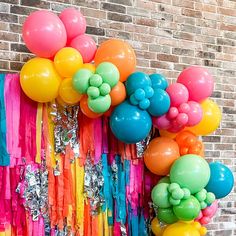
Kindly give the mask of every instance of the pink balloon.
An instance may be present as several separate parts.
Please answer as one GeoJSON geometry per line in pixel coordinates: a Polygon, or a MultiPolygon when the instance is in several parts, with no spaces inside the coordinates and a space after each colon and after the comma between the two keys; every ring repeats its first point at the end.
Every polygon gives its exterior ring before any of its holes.
{"type": "Polygon", "coordinates": [[[96,44],[94,41],[90,36],[86,35],[82,35],[78,36],[72,40],[70,46],[78,50],[82,56],[83,60],[84,63],[88,63],[92,61],[93,60],[97,49],[96,44]]]}
{"type": "Polygon", "coordinates": [[[171,102],[171,106],[173,106],[178,107],[180,104],[185,103],[187,102],[189,97],[189,93],[186,87],[182,84],[178,83],[174,83],[169,86],[168,87],[166,90],[167,93],[169,94],[171,102]]]}
{"type": "Polygon", "coordinates": [[[175,107],[171,107],[168,112],[168,118],[171,119],[175,119],[179,113],[178,109],[175,107]]]}
{"type": "Polygon", "coordinates": [[[211,219],[210,217],[204,216],[200,219],[200,223],[203,225],[205,225],[209,223],[211,219]]]}
{"type": "Polygon", "coordinates": [[[183,126],[187,124],[188,122],[188,115],[185,113],[179,113],[177,117],[176,116],[176,120],[178,124],[183,126]]]}
{"type": "Polygon", "coordinates": [[[181,113],[188,113],[190,111],[190,107],[188,103],[183,103],[179,106],[178,111],[181,113]]]}
{"type": "Polygon", "coordinates": [[[65,27],[67,33],[67,37],[69,41],[76,37],[76,36],[84,34],[86,30],[86,21],[84,17],[81,13],[81,12],[74,8],[68,8],[64,10],[63,10],[59,16],[65,27]]]}
{"type": "Polygon", "coordinates": [[[172,121],[171,124],[171,128],[168,129],[169,132],[176,133],[182,130],[183,128],[184,130],[184,126],[180,125],[176,120],[176,119],[172,121]]]}
{"type": "Polygon", "coordinates": [[[166,115],[162,115],[164,116],[157,117],[153,117],[152,119],[154,127],[158,128],[159,129],[169,129],[171,127],[171,123],[170,122],[167,118],[166,115]]]}
{"type": "Polygon", "coordinates": [[[213,217],[215,214],[218,208],[218,202],[216,201],[214,201],[211,205],[206,208],[202,210],[203,215],[206,216],[213,217]]]}
{"type": "Polygon", "coordinates": [[[189,101],[188,104],[190,108],[190,111],[186,114],[188,115],[188,119],[187,126],[193,126],[197,124],[201,121],[203,116],[203,112],[201,107],[199,103],[193,101],[189,101]]]}
{"type": "Polygon", "coordinates": [[[194,101],[199,102],[205,99],[211,95],[213,91],[214,83],[212,76],[211,76],[207,70],[197,66],[191,66],[182,71],[177,80],[177,82],[182,84],[186,86],[189,92],[189,100],[193,100],[194,101]]]}
{"type": "Polygon", "coordinates": [[[36,11],[29,15],[23,25],[22,33],[23,35],[23,39],[27,47],[30,51],[38,56],[38,57],[49,58],[53,57],[56,53],[58,51],[66,45],[67,38],[66,33],[65,27],[59,17],[51,12],[44,10],[36,11]]]}

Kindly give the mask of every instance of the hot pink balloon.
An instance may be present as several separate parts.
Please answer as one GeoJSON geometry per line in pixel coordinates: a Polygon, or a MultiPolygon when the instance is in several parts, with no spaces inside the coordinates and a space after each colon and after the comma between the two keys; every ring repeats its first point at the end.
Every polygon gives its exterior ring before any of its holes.
{"type": "Polygon", "coordinates": [[[93,60],[97,49],[96,44],[94,41],[90,36],[86,35],[82,35],[78,36],[72,40],[70,46],[78,50],[82,56],[83,60],[84,63],[88,63],[92,61],[93,60]]]}
{"type": "Polygon", "coordinates": [[[188,115],[185,113],[179,113],[177,117],[176,118],[177,123],[182,126],[185,126],[188,122],[188,115]]]}
{"type": "Polygon", "coordinates": [[[86,21],[84,17],[80,12],[80,11],[74,8],[68,8],[64,10],[63,10],[59,16],[65,27],[67,33],[67,37],[69,41],[76,37],[77,36],[84,34],[86,30],[86,21]]]}
{"type": "Polygon", "coordinates": [[[176,120],[176,119],[172,121],[171,124],[171,128],[168,129],[169,132],[176,133],[182,130],[183,128],[184,130],[184,126],[179,124],[176,120]]]}
{"type": "Polygon", "coordinates": [[[169,112],[168,110],[168,115],[167,115],[169,119],[175,119],[179,113],[178,109],[175,107],[170,107],[169,112]]]}
{"type": "Polygon", "coordinates": [[[178,111],[181,113],[188,113],[190,111],[190,107],[188,103],[183,103],[179,106],[178,111]]]}
{"type": "Polygon", "coordinates": [[[162,115],[164,116],[157,117],[153,117],[152,119],[154,127],[158,128],[159,129],[169,129],[171,127],[171,123],[170,122],[167,118],[166,115],[162,115]]]}
{"type": "Polygon", "coordinates": [[[49,58],[53,57],[56,53],[58,51],[66,45],[67,37],[65,28],[62,22],[59,17],[51,12],[44,10],[36,11],[29,15],[24,23],[22,32],[24,41],[27,47],[30,51],[38,56],[38,57],[49,58]]]}
{"type": "Polygon", "coordinates": [[[192,100],[198,102],[202,101],[211,95],[213,91],[214,83],[213,79],[209,72],[205,69],[197,66],[191,66],[182,71],[177,80],[177,82],[182,84],[186,86],[189,92],[189,100],[192,100]]]}
{"type": "Polygon", "coordinates": [[[180,104],[185,103],[187,102],[189,97],[189,93],[186,87],[182,84],[178,83],[174,83],[169,86],[168,87],[166,90],[167,93],[169,94],[171,102],[171,106],[178,107],[180,104]]]}
{"type": "Polygon", "coordinates": [[[197,124],[201,121],[203,116],[203,112],[201,107],[199,103],[193,101],[189,101],[188,104],[190,108],[190,111],[186,114],[188,115],[188,119],[187,126],[193,126],[197,124]]]}

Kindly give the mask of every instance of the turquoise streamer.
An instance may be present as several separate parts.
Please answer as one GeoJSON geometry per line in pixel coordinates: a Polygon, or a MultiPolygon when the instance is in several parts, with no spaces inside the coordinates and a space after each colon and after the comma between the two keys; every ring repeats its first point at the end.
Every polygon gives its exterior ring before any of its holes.
{"type": "Polygon", "coordinates": [[[0,73],[0,110],[1,108],[0,115],[0,119],[1,125],[0,123],[1,128],[0,133],[1,131],[0,140],[0,166],[9,166],[10,164],[10,157],[8,153],[7,154],[6,137],[6,118],[5,109],[4,92],[5,75],[0,73]]]}

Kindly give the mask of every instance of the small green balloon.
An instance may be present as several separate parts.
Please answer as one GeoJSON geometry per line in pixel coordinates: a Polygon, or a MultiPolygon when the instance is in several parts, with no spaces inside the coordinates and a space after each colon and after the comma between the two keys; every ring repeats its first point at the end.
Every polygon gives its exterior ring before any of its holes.
{"type": "Polygon", "coordinates": [[[170,193],[169,195],[168,188],[169,184],[165,183],[158,183],[153,189],[151,195],[152,200],[154,204],[155,205],[162,208],[169,208],[171,205],[169,201],[170,193]]]}
{"type": "Polygon", "coordinates": [[[201,203],[200,201],[200,206],[202,210],[206,208],[207,206],[206,202],[202,201],[201,203]]]}
{"type": "Polygon", "coordinates": [[[190,191],[188,190],[190,189],[184,188],[181,189],[184,191],[184,195],[183,199],[188,199],[191,195],[190,191]]]}
{"type": "Polygon", "coordinates": [[[200,204],[198,200],[193,196],[190,196],[189,198],[185,200],[181,200],[180,204],[176,206],[173,207],[173,210],[175,214],[179,220],[188,221],[194,220],[199,214],[200,212],[200,204]]]}
{"type": "Polygon", "coordinates": [[[96,87],[90,86],[87,90],[87,95],[92,98],[94,99],[99,97],[100,93],[99,89],[96,87]]]}
{"type": "Polygon", "coordinates": [[[179,189],[175,189],[175,190],[171,192],[171,197],[176,200],[181,200],[184,196],[184,192],[180,187],[179,189]]]}
{"type": "Polygon", "coordinates": [[[108,83],[111,87],[112,88],[118,83],[119,79],[119,72],[116,66],[113,64],[109,62],[102,62],[104,63],[100,63],[96,69],[96,74],[98,74],[102,77],[103,81],[103,82],[108,83]]]}
{"type": "Polygon", "coordinates": [[[171,208],[158,208],[157,218],[161,221],[167,224],[172,224],[178,221],[178,219],[175,215],[173,211],[173,210],[172,206],[171,208]]]}
{"type": "Polygon", "coordinates": [[[174,206],[176,206],[180,204],[180,200],[177,200],[171,197],[169,199],[170,204],[174,206]]]}
{"type": "Polygon", "coordinates": [[[181,189],[180,188],[179,184],[175,183],[171,183],[168,188],[169,192],[172,192],[177,189],[181,189]]]}
{"type": "Polygon", "coordinates": [[[89,80],[90,78],[93,74],[90,70],[86,69],[79,69],[74,75],[72,81],[72,85],[74,89],[78,92],[82,94],[85,94],[89,86],[89,80]]]}
{"type": "Polygon", "coordinates": [[[103,81],[101,76],[97,74],[93,74],[90,78],[89,81],[90,85],[96,87],[100,87],[102,85],[103,81]]]}
{"type": "Polygon", "coordinates": [[[105,96],[106,95],[110,93],[111,92],[111,88],[109,84],[107,83],[103,83],[99,88],[101,95],[105,96]]]}
{"type": "Polygon", "coordinates": [[[166,177],[161,178],[158,183],[158,184],[162,183],[166,183],[170,184],[170,179],[167,175],[166,177]]]}
{"type": "Polygon", "coordinates": [[[214,194],[215,193],[209,192],[207,192],[206,197],[206,202],[208,205],[212,204],[215,200],[216,198],[214,194]]]}
{"type": "Polygon", "coordinates": [[[199,202],[201,202],[205,200],[206,198],[206,193],[203,191],[201,191],[197,193],[196,192],[195,196],[199,202]]]}
{"type": "Polygon", "coordinates": [[[207,184],[209,180],[210,176],[210,169],[208,163],[201,157],[197,155],[192,154],[188,154],[181,157],[175,161],[171,168],[170,173],[170,179],[172,183],[178,183],[181,187],[182,188],[187,188],[190,190],[191,194],[194,194],[198,192],[204,188],[207,184]]]}
{"type": "Polygon", "coordinates": [[[105,95],[107,96],[100,96],[95,99],[93,99],[89,97],[88,100],[88,105],[91,110],[96,113],[103,113],[107,111],[110,107],[111,103],[111,99],[110,95],[105,95]]]}

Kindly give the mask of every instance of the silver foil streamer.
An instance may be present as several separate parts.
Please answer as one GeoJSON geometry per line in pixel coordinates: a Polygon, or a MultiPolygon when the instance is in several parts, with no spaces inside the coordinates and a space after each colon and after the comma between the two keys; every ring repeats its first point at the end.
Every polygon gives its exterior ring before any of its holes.
{"type": "Polygon", "coordinates": [[[136,144],[136,150],[137,156],[138,158],[142,158],[145,150],[146,150],[146,148],[149,143],[151,138],[151,134],[149,134],[148,137],[141,141],[137,143],[136,144]]]}
{"type": "Polygon", "coordinates": [[[121,235],[123,236],[127,236],[127,233],[126,228],[124,224],[120,224],[121,235]]]}
{"type": "Polygon", "coordinates": [[[100,206],[101,206],[105,203],[105,199],[104,198],[101,194],[104,184],[104,178],[102,172],[103,168],[102,163],[101,161],[95,165],[93,165],[89,157],[87,157],[87,160],[85,164],[84,184],[84,192],[89,199],[91,206],[92,210],[92,214],[97,214],[100,206]]]}

